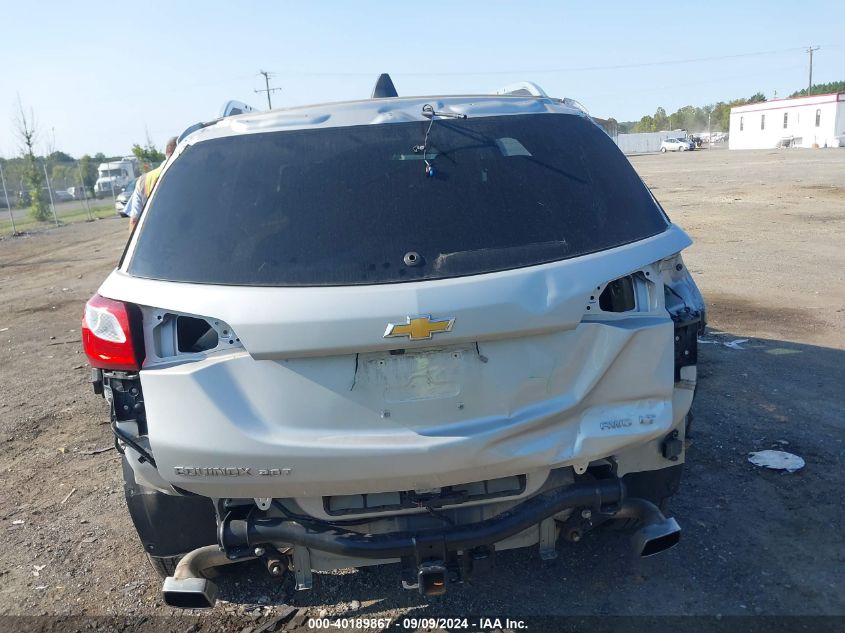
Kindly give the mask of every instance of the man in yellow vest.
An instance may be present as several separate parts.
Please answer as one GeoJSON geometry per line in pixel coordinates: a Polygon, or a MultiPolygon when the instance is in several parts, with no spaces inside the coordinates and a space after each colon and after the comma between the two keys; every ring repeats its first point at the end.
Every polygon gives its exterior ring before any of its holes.
{"type": "Polygon", "coordinates": [[[126,206],[125,210],[130,220],[130,234],[138,221],[149,197],[153,190],[163,168],[167,161],[173,153],[176,147],[177,141],[177,137],[171,137],[168,141],[165,148],[165,161],[156,168],[138,178],[132,195],[126,206]]]}

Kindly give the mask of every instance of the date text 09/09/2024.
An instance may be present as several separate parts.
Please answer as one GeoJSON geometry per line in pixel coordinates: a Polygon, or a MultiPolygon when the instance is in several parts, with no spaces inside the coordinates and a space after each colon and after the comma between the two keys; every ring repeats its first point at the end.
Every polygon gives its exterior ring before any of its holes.
{"type": "Polygon", "coordinates": [[[524,620],[514,620],[507,618],[424,618],[406,617],[394,620],[390,618],[315,618],[309,619],[307,624],[310,629],[343,630],[372,629],[382,630],[393,628],[408,630],[429,629],[437,629],[477,631],[489,631],[505,629],[516,630],[528,629],[524,620]]]}

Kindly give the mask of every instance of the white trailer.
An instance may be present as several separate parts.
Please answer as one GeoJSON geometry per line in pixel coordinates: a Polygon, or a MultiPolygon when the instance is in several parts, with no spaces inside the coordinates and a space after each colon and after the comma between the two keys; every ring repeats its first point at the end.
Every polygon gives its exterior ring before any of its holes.
{"type": "Polygon", "coordinates": [[[729,149],[766,149],[780,147],[845,147],[845,92],[767,101],[731,108],[729,149]]]}

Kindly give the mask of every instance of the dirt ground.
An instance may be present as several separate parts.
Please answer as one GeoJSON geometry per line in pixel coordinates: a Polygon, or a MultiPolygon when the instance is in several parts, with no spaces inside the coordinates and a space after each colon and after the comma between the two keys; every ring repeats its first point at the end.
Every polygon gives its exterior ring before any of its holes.
{"type": "Polygon", "coordinates": [[[239,630],[268,621],[289,605],[305,609],[300,613],[374,617],[471,615],[510,617],[553,614],[775,616],[821,614],[845,616],[845,504],[845,444],[845,149],[736,152],[711,150],[678,154],[639,156],[631,160],[673,220],[688,231],[696,242],[684,255],[708,302],[710,329],[700,348],[700,384],[684,481],[671,510],[685,531],[679,547],[651,559],[635,560],[628,553],[627,536],[601,529],[574,545],[560,543],[556,561],[541,561],[536,551],[501,554],[496,575],[475,579],[435,600],[402,590],[395,570],[316,575],[313,591],[299,592],[248,565],[225,574],[220,581],[222,599],[211,612],[177,612],[162,605],[159,580],[147,563],[125,509],[119,459],[112,446],[105,402],[91,391],[78,328],[82,307],[119,258],[128,229],[125,219],[106,219],[0,241],[0,539],[0,615],[130,616],[127,631],[142,621],[165,622],[171,630],[239,630]],[[779,447],[803,456],[807,467],[793,474],[760,470],[747,462],[748,451],[779,447]],[[733,348],[723,344],[748,338],[733,348]]]}

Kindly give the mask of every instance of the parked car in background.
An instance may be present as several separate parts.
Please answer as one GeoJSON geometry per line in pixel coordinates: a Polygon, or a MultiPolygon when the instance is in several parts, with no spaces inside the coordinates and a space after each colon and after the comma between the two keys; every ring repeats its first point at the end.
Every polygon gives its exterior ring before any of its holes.
{"type": "Polygon", "coordinates": [[[68,187],[67,192],[76,200],[81,200],[93,197],[91,193],[90,188],[87,193],[82,187],[68,187]]]}
{"type": "Polygon", "coordinates": [[[53,190],[53,198],[54,202],[64,202],[73,201],[74,199],[73,195],[67,190],[53,190]]]}
{"type": "Polygon", "coordinates": [[[121,192],[116,196],[115,205],[115,209],[118,216],[123,217],[127,217],[127,215],[124,211],[127,204],[134,190],[137,179],[134,179],[122,188],[121,192]]]}
{"type": "Polygon", "coordinates": [[[672,138],[670,139],[666,139],[661,143],[660,150],[663,153],[670,151],[687,151],[692,150],[696,147],[692,142],[682,139],[672,138]]]}

